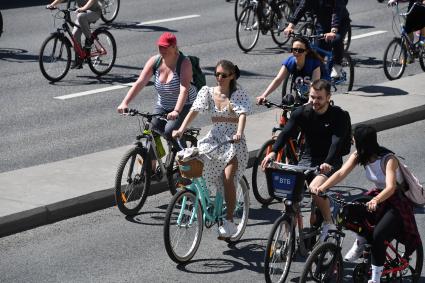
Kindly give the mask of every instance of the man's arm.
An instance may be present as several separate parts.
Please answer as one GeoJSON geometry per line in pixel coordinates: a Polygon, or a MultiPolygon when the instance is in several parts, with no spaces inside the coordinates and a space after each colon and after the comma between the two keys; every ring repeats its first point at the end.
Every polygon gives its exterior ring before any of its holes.
{"type": "Polygon", "coordinates": [[[335,0],[335,4],[333,10],[331,24],[331,28],[336,30],[337,33],[341,22],[341,21],[343,14],[343,13],[346,8],[345,0],[335,0]]]}
{"type": "Polygon", "coordinates": [[[289,19],[289,23],[290,25],[292,24],[293,28],[299,22],[302,16],[304,16],[304,15],[306,11],[309,6],[308,0],[301,0],[298,6],[293,14],[289,19]]]}
{"type": "Polygon", "coordinates": [[[301,109],[299,108],[293,112],[290,118],[285,126],[278,136],[272,148],[272,151],[276,153],[282,149],[289,138],[290,137],[294,134],[297,129],[297,120],[301,113],[302,113],[301,109]]]}

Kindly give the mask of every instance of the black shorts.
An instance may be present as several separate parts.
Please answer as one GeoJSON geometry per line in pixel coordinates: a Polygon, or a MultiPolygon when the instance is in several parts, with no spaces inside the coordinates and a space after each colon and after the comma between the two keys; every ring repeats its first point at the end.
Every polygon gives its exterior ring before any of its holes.
{"type": "MultiPolygon", "coordinates": [[[[315,159],[310,156],[306,155],[303,155],[301,159],[298,163],[298,165],[302,166],[313,167],[320,166],[325,161],[322,159],[315,159]]],[[[318,174],[324,176],[329,177],[338,170],[340,169],[343,163],[342,158],[340,158],[337,162],[332,165],[333,167],[331,171],[325,174],[323,173],[318,174]]]]}

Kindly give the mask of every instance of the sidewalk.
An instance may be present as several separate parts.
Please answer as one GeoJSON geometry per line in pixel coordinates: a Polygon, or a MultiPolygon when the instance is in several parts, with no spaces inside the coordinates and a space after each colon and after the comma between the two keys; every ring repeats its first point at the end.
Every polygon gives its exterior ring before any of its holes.
{"type": "MultiPolygon", "coordinates": [[[[115,174],[119,162],[123,154],[130,146],[117,148],[61,161],[3,173],[0,174],[0,237],[16,233],[42,225],[113,206],[114,202],[113,190],[115,174]]],[[[362,122],[372,123],[379,131],[425,119],[425,74],[403,78],[399,80],[368,87],[348,94],[332,96],[336,104],[349,111],[353,125],[362,122]]],[[[271,127],[277,123],[280,114],[278,110],[270,111],[249,116],[246,129],[246,134],[251,164],[256,151],[271,134],[271,127]]],[[[152,184],[150,193],[154,194],[164,191],[164,186],[160,184],[152,184]]],[[[207,132],[208,126],[201,130],[201,136],[207,132]]]]}

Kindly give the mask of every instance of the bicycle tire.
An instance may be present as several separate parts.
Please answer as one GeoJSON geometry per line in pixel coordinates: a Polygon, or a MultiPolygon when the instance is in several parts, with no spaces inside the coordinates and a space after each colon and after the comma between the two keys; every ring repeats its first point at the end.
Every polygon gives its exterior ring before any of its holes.
{"type": "Polygon", "coordinates": [[[421,47],[421,50],[419,54],[419,62],[422,70],[425,72],[425,47],[421,47]]]}
{"type": "MultiPolygon", "coordinates": [[[[170,154],[171,154],[171,156],[168,164],[166,170],[168,187],[171,194],[174,195],[177,191],[178,186],[179,188],[179,183],[181,179],[181,175],[178,166],[175,161],[176,154],[177,154],[176,150],[173,150],[170,154]]],[[[197,145],[197,141],[196,137],[188,135],[185,135],[184,139],[186,143],[186,147],[196,147],[197,145]]]]}
{"type": "Polygon", "coordinates": [[[309,255],[305,264],[303,268],[299,282],[303,283],[311,281],[327,283],[330,282],[337,282],[339,283],[343,281],[343,261],[340,249],[335,243],[329,242],[324,242],[314,248],[310,255],[309,255]],[[327,263],[324,267],[322,263],[326,263],[327,263]]]}
{"type": "Polygon", "coordinates": [[[250,199],[249,198],[249,184],[245,176],[241,176],[243,177],[239,181],[239,185],[236,189],[236,204],[235,209],[233,215],[234,222],[237,227],[237,232],[229,238],[225,240],[228,242],[236,242],[240,240],[245,231],[247,224],[249,216],[250,199]]]}
{"type": "Polygon", "coordinates": [[[285,282],[288,275],[290,267],[295,250],[295,227],[292,226],[292,220],[289,215],[283,213],[275,222],[269,235],[265,252],[264,263],[265,272],[264,272],[266,283],[276,282],[280,283],[285,282]],[[287,231],[287,237],[284,236],[279,244],[279,237],[281,234],[282,230],[287,231]],[[283,262],[284,266],[275,269],[274,266],[277,266],[279,262],[283,262]],[[286,227],[292,227],[289,232],[286,227]],[[279,274],[281,270],[283,274],[279,274]],[[275,275],[277,276],[275,281],[275,275]]]}
{"type": "Polygon", "coordinates": [[[384,53],[383,60],[383,65],[384,73],[388,80],[392,80],[399,79],[403,74],[405,70],[407,61],[407,52],[406,48],[402,42],[401,38],[394,38],[388,45],[384,53]],[[392,69],[395,68],[395,75],[392,74],[392,69]],[[395,66],[399,66],[399,70],[396,69],[395,66]],[[397,48],[401,48],[398,52],[397,48]],[[388,59],[390,55],[391,59],[388,59]],[[392,50],[390,49],[395,48],[392,50]]]}
{"type": "Polygon", "coordinates": [[[347,52],[348,52],[349,48],[351,44],[352,30],[351,22],[350,21],[349,26],[347,32],[343,40],[344,47],[344,51],[347,52]]]}
{"type": "Polygon", "coordinates": [[[116,59],[116,43],[114,38],[111,33],[103,28],[99,28],[101,29],[96,29],[93,33],[94,41],[90,53],[90,57],[88,57],[88,64],[93,73],[99,76],[107,74],[112,68],[116,59]]]}
{"type": "Polygon", "coordinates": [[[352,90],[354,82],[354,64],[351,57],[348,53],[344,53],[341,66],[342,66],[341,74],[342,74],[341,78],[337,79],[332,79],[332,83],[334,84],[337,93],[347,93],[352,90]]]}
{"type": "MultiPolygon", "coordinates": [[[[284,45],[288,42],[290,38],[283,33],[283,30],[279,30],[277,26],[278,18],[277,19],[277,14],[273,12],[272,17],[272,22],[273,24],[271,30],[271,35],[274,42],[280,47],[284,45]]],[[[276,4],[280,10],[282,14],[282,17],[285,21],[285,26],[289,23],[289,18],[292,14],[292,10],[290,4],[286,1],[280,1],[276,4]]]]}
{"type": "Polygon", "coordinates": [[[262,161],[266,155],[266,151],[275,143],[275,139],[270,139],[264,143],[258,151],[253,164],[251,182],[252,180],[253,193],[256,200],[260,203],[264,205],[268,205],[273,201],[273,197],[269,194],[266,181],[266,177],[264,171],[260,169],[262,161]]]}
{"type": "Polygon", "coordinates": [[[166,212],[163,233],[164,242],[167,254],[175,263],[185,263],[192,259],[198,248],[201,240],[203,227],[203,216],[201,204],[194,193],[188,190],[181,190],[174,195],[169,204],[166,212]],[[188,230],[192,228],[196,228],[193,238],[188,237],[188,230]],[[178,248],[177,245],[187,243],[187,247],[178,248]],[[194,222],[191,224],[185,221],[189,221],[193,214],[194,222]],[[170,230],[177,228],[174,233],[170,230]],[[180,230],[185,230],[180,235],[180,230]],[[180,224],[176,223],[181,220],[180,224]],[[192,211],[196,208],[196,212],[192,211]]]}
{"type": "Polygon", "coordinates": [[[3,20],[1,10],[0,13],[0,38],[3,32],[3,20]]]}
{"type": "Polygon", "coordinates": [[[424,257],[423,252],[423,247],[424,246],[420,245],[409,255],[409,264],[408,271],[401,271],[400,277],[405,281],[415,283],[420,281],[421,274],[422,270],[422,266],[424,257]],[[413,257],[415,258],[413,264],[411,264],[411,258],[413,257]],[[409,278],[411,279],[409,280],[405,280],[409,278]],[[410,274],[409,276],[409,272],[410,270],[410,274]]]}
{"type": "Polygon", "coordinates": [[[258,40],[260,32],[260,21],[259,21],[255,10],[253,6],[247,6],[241,13],[238,19],[236,29],[236,37],[239,48],[246,53],[252,50],[255,46],[258,40]],[[249,35],[253,38],[248,38],[247,42],[244,41],[249,35]],[[246,31],[248,35],[242,35],[246,31]],[[257,23],[257,27],[255,27],[255,23],[257,23]]]}
{"type": "Polygon", "coordinates": [[[235,19],[237,22],[241,13],[241,11],[247,7],[250,1],[248,0],[236,0],[235,2],[234,13],[235,19]]]}
{"type": "Polygon", "coordinates": [[[39,65],[41,72],[46,79],[52,82],[56,82],[59,81],[66,76],[70,68],[71,60],[71,44],[65,36],[55,33],[45,39],[41,46],[39,54],[39,65]]]}
{"type": "Polygon", "coordinates": [[[103,4],[101,16],[102,21],[108,24],[115,20],[116,16],[117,17],[120,7],[120,0],[103,0],[103,4]],[[110,10],[109,9],[110,7],[114,7],[110,10]],[[108,15],[111,14],[110,16],[108,15]]]}
{"type": "Polygon", "coordinates": [[[146,200],[149,193],[151,174],[151,160],[145,149],[138,147],[134,147],[127,152],[123,157],[118,167],[115,179],[115,198],[117,206],[122,213],[128,216],[132,216],[138,213],[146,200]],[[127,185],[122,186],[123,178],[125,173],[127,173],[126,180],[125,181],[127,185]],[[126,165],[130,160],[130,164],[126,165]]]}

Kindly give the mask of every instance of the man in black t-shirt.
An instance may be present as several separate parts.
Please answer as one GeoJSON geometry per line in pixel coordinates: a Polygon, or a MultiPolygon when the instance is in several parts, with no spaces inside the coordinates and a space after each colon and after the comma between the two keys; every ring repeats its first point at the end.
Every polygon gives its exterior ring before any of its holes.
{"type": "MultiPolygon", "coordinates": [[[[344,138],[349,130],[346,120],[345,114],[341,108],[331,105],[330,83],[326,80],[319,79],[313,82],[310,88],[309,103],[304,105],[293,111],[290,118],[278,137],[272,149],[272,152],[267,155],[262,162],[262,166],[264,169],[270,159],[275,159],[276,155],[284,146],[289,138],[300,128],[305,137],[305,150],[298,165],[312,167],[319,166],[320,170],[320,174],[314,177],[310,184],[314,187],[324,183],[328,177],[341,167],[342,163],[342,148],[344,138]]],[[[320,197],[314,195],[313,200],[319,208],[324,218],[325,223],[322,230],[321,241],[325,238],[329,229],[335,229],[332,223],[329,201],[320,197]]]]}

